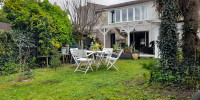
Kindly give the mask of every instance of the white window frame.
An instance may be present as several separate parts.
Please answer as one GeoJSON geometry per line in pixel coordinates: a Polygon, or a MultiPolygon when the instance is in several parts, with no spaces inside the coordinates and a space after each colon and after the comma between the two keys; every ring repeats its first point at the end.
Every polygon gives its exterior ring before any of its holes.
{"type": "Polygon", "coordinates": [[[134,18],[135,18],[134,22],[135,21],[141,21],[142,14],[141,11],[141,6],[137,6],[133,8],[135,8],[134,12],[135,12],[134,18]],[[136,12],[136,8],[139,8],[139,11],[140,15],[138,20],[136,20],[136,12]]]}
{"type": "Polygon", "coordinates": [[[122,16],[121,11],[122,13],[121,9],[116,9],[115,12],[115,23],[121,23],[122,21],[122,16]],[[120,20],[121,21],[117,22],[117,15],[116,11],[119,10],[120,12],[120,20]]]}
{"type": "Polygon", "coordinates": [[[148,10],[148,6],[144,5],[142,5],[141,8],[141,20],[148,20],[148,14],[149,16],[148,10]],[[143,12],[142,11],[142,7],[146,7],[146,12],[147,14],[146,19],[143,19],[142,16],[143,12]]]}
{"type": "Polygon", "coordinates": [[[134,21],[134,7],[131,7],[127,8],[127,16],[128,18],[127,17],[128,22],[134,21]],[[129,20],[129,10],[128,9],[131,8],[132,8],[132,12],[133,16],[132,14],[132,20],[129,20]]]}
{"type": "Polygon", "coordinates": [[[128,22],[128,8],[124,8],[121,9],[122,18],[121,22],[128,22]],[[125,9],[126,11],[126,21],[123,21],[123,10],[125,9]]]}
{"type": "Polygon", "coordinates": [[[131,7],[126,7],[117,9],[113,9],[109,11],[109,15],[108,15],[109,17],[108,22],[109,20],[109,24],[119,23],[128,22],[134,21],[139,21],[148,20],[149,18],[149,6],[147,5],[139,5],[131,7]],[[131,20],[129,21],[128,9],[131,8],[133,9],[133,20],[131,20]],[[127,13],[127,17],[126,15],[127,19],[128,20],[124,21],[122,19],[122,10],[125,9],[126,9],[127,13]],[[144,19],[142,18],[143,12],[142,11],[142,7],[146,7],[147,15],[146,19],[144,19]],[[136,20],[136,17],[135,19],[136,15],[136,10],[135,12],[136,8],[139,8],[140,15],[140,19],[138,20],[136,20]],[[111,13],[112,15],[111,11],[114,10],[115,14],[114,18],[115,16],[115,22],[114,23],[110,22],[112,21],[112,17],[111,13]],[[120,15],[120,20],[121,21],[117,22],[117,15],[116,11],[119,11],[120,15]]]}

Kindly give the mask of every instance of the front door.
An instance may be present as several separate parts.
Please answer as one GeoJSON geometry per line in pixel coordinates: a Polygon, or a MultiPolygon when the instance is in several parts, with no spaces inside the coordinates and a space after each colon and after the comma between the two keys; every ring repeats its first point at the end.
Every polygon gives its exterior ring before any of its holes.
{"type": "Polygon", "coordinates": [[[110,37],[111,42],[110,40],[111,45],[111,48],[113,48],[113,46],[115,43],[115,34],[111,34],[110,37]]]}

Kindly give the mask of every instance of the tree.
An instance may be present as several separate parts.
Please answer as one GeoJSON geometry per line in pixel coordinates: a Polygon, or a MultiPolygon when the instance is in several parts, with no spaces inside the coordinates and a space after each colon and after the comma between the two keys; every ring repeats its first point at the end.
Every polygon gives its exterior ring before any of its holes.
{"type": "Polygon", "coordinates": [[[199,37],[197,36],[199,23],[199,16],[200,0],[179,0],[179,9],[180,13],[183,18],[184,25],[183,26],[182,42],[183,42],[182,46],[183,56],[183,65],[186,66],[192,66],[196,65],[197,61],[196,63],[197,55],[196,57],[198,43],[199,41],[199,37]]]}
{"type": "MultiPolygon", "coordinates": [[[[174,75],[176,72],[177,67],[178,49],[178,37],[177,28],[176,24],[178,20],[178,10],[176,4],[177,0],[155,0],[155,3],[158,11],[161,17],[160,33],[159,36],[159,46],[161,58],[161,60],[160,60],[162,68],[163,74],[170,75],[170,74],[174,75]]],[[[166,79],[167,81],[167,76],[166,79]]]]}
{"type": "Polygon", "coordinates": [[[42,55],[49,55],[52,53],[51,50],[51,41],[55,41],[62,45],[70,44],[71,40],[73,39],[72,34],[72,28],[71,23],[66,13],[59,6],[49,3],[48,0],[45,0],[42,2],[35,0],[5,0],[3,9],[6,14],[7,12],[7,18],[11,21],[13,29],[16,30],[22,30],[26,33],[32,33],[34,34],[34,38],[32,39],[36,41],[36,46],[38,46],[39,53],[42,55]]]}
{"type": "Polygon", "coordinates": [[[100,13],[96,14],[96,10],[103,7],[104,6],[92,3],[88,3],[91,1],[89,0],[66,0],[64,5],[64,9],[68,12],[67,13],[71,20],[73,28],[73,34],[79,41],[79,45],[83,45],[83,36],[86,36],[92,33],[94,28],[94,27],[98,21],[102,14],[100,13]]]}
{"type": "Polygon", "coordinates": [[[19,30],[14,30],[12,33],[12,35],[14,39],[16,45],[17,45],[19,53],[18,57],[19,59],[20,68],[19,72],[21,76],[21,72],[24,72],[25,67],[28,67],[29,70],[28,70],[31,75],[30,68],[30,62],[32,57],[31,56],[31,48],[33,48],[35,43],[34,43],[35,41],[33,39],[33,33],[28,33],[28,34],[23,31],[19,30]]]}

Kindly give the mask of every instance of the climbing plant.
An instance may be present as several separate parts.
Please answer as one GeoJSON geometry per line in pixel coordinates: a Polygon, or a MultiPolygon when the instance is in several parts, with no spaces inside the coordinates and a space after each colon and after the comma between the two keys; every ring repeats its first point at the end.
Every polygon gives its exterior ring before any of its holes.
{"type": "Polygon", "coordinates": [[[176,72],[178,68],[177,64],[178,52],[178,37],[177,28],[176,24],[178,20],[178,10],[175,2],[178,2],[175,0],[155,0],[155,1],[157,8],[157,9],[160,14],[161,21],[160,30],[158,48],[159,46],[161,58],[160,61],[162,68],[162,74],[166,77],[163,77],[164,82],[165,81],[168,81],[170,76],[176,76],[176,72]]]}

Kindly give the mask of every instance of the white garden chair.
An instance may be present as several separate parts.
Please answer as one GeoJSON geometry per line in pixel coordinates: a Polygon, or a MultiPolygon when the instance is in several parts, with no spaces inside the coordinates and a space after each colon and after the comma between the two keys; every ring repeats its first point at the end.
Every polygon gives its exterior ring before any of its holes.
{"type": "MultiPolygon", "coordinates": [[[[75,59],[73,53],[75,51],[73,50],[78,50],[78,48],[70,48],[71,55],[73,59],[75,59]]],[[[76,60],[75,60],[75,64],[77,64],[76,60]]],[[[71,60],[72,62],[72,59],[71,60]]]]}
{"type": "Polygon", "coordinates": [[[125,50],[121,49],[120,53],[118,55],[117,57],[111,57],[108,59],[108,64],[107,64],[108,69],[107,70],[109,70],[113,66],[116,70],[119,70],[119,67],[115,64],[117,60],[119,59],[120,56],[121,56],[122,52],[125,50]],[[110,66],[109,65],[110,65],[110,66]],[[109,66],[109,67],[108,66],[109,66]]]}
{"type": "Polygon", "coordinates": [[[92,54],[93,53],[87,54],[85,50],[72,50],[72,55],[77,65],[77,67],[74,72],[78,71],[85,72],[85,74],[86,74],[88,70],[92,70],[93,72],[92,66],[91,66],[94,61],[94,58],[90,58],[90,57],[92,54]],[[81,63],[82,63],[85,62],[87,63],[87,66],[85,68],[81,68],[81,63]]]}
{"type": "Polygon", "coordinates": [[[105,53],[104,54],[104,58],[107,63],[110,57],[111,57],[113,52],[113,48],[103,48],[102,52],[103,50],[105,53]]]}

